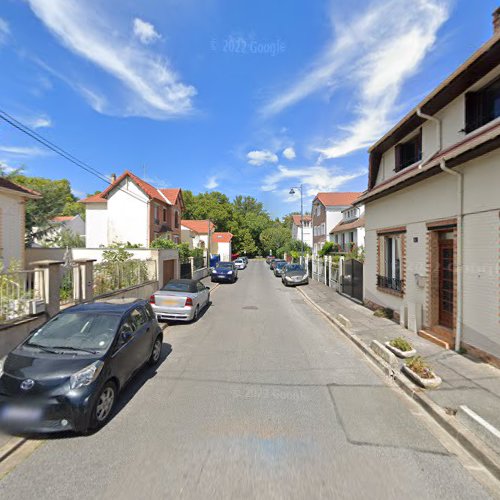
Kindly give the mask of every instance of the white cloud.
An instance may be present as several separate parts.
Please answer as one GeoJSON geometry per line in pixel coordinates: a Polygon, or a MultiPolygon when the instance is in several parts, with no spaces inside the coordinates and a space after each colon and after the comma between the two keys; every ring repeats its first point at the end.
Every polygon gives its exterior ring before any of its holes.
{"type": "Polygon", "coordinates": [[[288,147],[284,149],[282,154],[283,154],[284,157],[289,160],[292,160],[296,158],[296,155],[295,151],[293,147],[288,147]]]}
{"type": "Polygon", "coordinates": [[[0,151],[9,155],[21,157],[30,157],[45,156],[50,154],[50,152],[44,149],[36,147],[26,147],[16,146],[0,145],[0,151]]]}
{"type": "Polygon", "coordinates": [[[390,125],[396,102],[404,82],[418,70],[425,56],[434,46],[438,30],[449,16],[449,0],[416,0],[410,3],[397,0],[381,0],[372,3],[362,11],[355,9],[351,19],[333,18],[334,37],[323,53],[302,77],[284,92],[266,104],[262,111],[266,115],[276,114],[321,89],[331,89],[338,86],[347,86],[355,99],[354,120],[340,127],[340,136],[333,138],[326,147],[318,148],[324,158],[339,157],[368,146],[382,134],[390,125]]]}
{"type": "Polygon", "coordinates": [[[155,29],[154,25],[139,18],[135,18],[133,22],[133,32],[135,36],[139,39],[142,44],[148,45],[153,43],[161,38],[161,36],[155,29]]]}
{"type": "Polygon", "coordinates": [[[0,45],[6,42],[7,39],[10,34],[10,30],[9,25],[3,18],[0,18],[0,45]]]}
{"type": "Polygon", "coordinates": [[[52,127],[52,123],[51,118],[45,115],[41,116],[32,118],[28,120],[28,123],[31,127],[35,129],[44,128],[48,128],[52,127]]]}
{"type": "Polygon", "coordinates": [[[325,192],[334,191],[338,189],[347,182],[362,176],[366,175],[366,169],[361,169],[357,172],[349,173],[342,172],[333,167],[315,166],[296,168],[288,168],[280,164],[277,170],[264,178],[264,182],[260,189],[269,192],[278,192],[285,201],[292,201],[296,199],[288,195],[290,187],[282,188],[282,184],[286,181],[291,184],[303,184],[304,188],[304,196],[311,198],[315,196],[318,192],[325,192]]]}
{"type": "MultiPolygon", "coordinates": [[[[75,0],[28,0],[34,13],[64,46],[79,56],[88,60],[116,79],[127,92],[121,106],[112,106],[109,99],[95,99],[96,92],[89,90],[87,85],[81,87],[96,110],[102,113],[119,114],[123,116],[145,116],[157,119],[163,119],[192,112],[193,108],[192,99],[196,92],[194,87],[181,82],[178,76],[165,59],[149,49],[130,44],[128,38],[120,35],[120,30],[108,23],[105,15],[98,11],[96,2],[79,2],[75,0]]],[[[116,100],[120,96],[110,95],[116,100]]],[[[81,86],[75,83],[74,87],[81,86]]]]}
{"type": "Polygon", "coordinates": [[[205,188],[210,190],[214,189],[219,186],[218,179],[217,181],[217,176],[210,176],[207,181],[205,185],[205,188]]]}
{"type": "Polygon", "coordinates": [[[247,153],[247,160],[250,165],[260,166],[266,163],[278,163],[278,158],[276,154],[268,150],[255,150],[247,153]]]}

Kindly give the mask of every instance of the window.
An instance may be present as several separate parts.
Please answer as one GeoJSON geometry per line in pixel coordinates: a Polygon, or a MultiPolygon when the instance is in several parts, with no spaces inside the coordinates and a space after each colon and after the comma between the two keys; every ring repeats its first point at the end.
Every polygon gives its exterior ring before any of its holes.
{"type": "Polygon", "coordinates": [[[166,222],[167,220],[167,209],[165,208],[163,208],[163,222],[166,222]]]}
{"type": "Polygon", "coordinates": [[[500,116],[500,78],[491,83],[491,84],[477,92],[468,92],[465,97],[466,101],[465,132],[468,133],[484,125],[500,116]]]}
{"type": "Polygon", "coordinates": [[[421,160],[422,158],[422,139],[421,128],[418,134],[411,139],[403,143],[398,144],[395,148],[395,171],[397,172],[421,160]]]}
{"type": "Polygon", "coordinates": [[[355,241],[354,232],[350,232],[350,242],[354,242],[355,241]]]}
{"type": "Polygon", "coordinates": [[[175,228],[178,228],[179,226],[179,215],[177,211],[175,213],[175,228]]]}
{"type": "Polygon", "coordinates": [[[146,320],[145,316],[144,315],[140,310],[136,308],[132,312],[130,316],[130,321],[133,325],[134,326],[134,330],[138,330],[140,328],[145,324],[146,320]]]}
{"type": "Polygon", "coordinates": [[[201,283],[197,283],[197,291],[199,292],[203,292],[205,290],[205,286],[201,283]]]}
{"type": "Polygon", "coordinates": [[[159,207],[158,205],[154,205],[154,220],[155,224],[158,224],[159,222],[159,207]]]}
{"type": "Polygon", "coordinates": [[[400,234],[396,235],[384,236],[379,236],[379,273],[377,277],[377,285],[382,288],[385,288],[397,291],[402,291],[401,248],[402,250],[402,239],[400,234]]]}

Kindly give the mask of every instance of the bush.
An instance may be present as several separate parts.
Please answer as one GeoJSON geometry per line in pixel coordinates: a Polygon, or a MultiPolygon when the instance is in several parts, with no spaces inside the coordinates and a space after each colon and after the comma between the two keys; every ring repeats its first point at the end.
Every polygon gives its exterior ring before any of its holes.
{"type": "Polygon", "coordinates": [[[337,243],[333,242],[326,242],[319,252],[319,256],[323,257],[332,253],[338,253],[339,251],[339,246],[337,243]]]}
{"type": "Polygon", "coordinates": [[[394,311],[390,308],[379,308],[374,311],[374,316],[379,317],[390,319],[393,319],[394,313],[394,311]]]}
{"type": "Polygon", "coordinates": [[[151,244],[151,248],[158,249],[173,249],[177,248],[177,247],[176,243],[169,239],[165,237],[161,236],[162,237],[156,237],[151,244]]]}
{"type": "Polygon", "coordinates": [[[422,378],[429,379],[435,376],[430,367],[421,356],[415,356],[406,361],[406,366],[422,378]]]}
{"type": "Polygon", "coordinates": [[[410,351],[414,348],[413,347],[407,340],[402,337],[398,337],[390,341],[390,345],[404,352],[410,351]]]}

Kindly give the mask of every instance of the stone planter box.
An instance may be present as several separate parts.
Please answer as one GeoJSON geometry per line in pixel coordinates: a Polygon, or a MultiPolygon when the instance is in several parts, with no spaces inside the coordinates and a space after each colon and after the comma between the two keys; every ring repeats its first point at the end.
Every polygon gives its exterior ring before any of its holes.
{"type": "Polygon", "coordinates": [[[390,340],[384,343],[386,347],[397,356],[400,358],[410,358],[416,355],[416,349],[413,349],[409,351],[402,351],[399,349],[395,347],[390,344],[390,340]]]}
{"type": "Polygon", "coordinates": [[[434,374],[434,378],[422,378],[408,367],[409,366],[403,365],[402,371],[411,379],[423,388],[430,389],[438,387],[442,382],[441,378],[434,374]]]}

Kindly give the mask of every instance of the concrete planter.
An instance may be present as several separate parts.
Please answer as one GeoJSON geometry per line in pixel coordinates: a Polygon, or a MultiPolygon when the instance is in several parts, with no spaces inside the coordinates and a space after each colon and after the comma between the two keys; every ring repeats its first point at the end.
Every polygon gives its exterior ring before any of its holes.
{"type": "Polygon", "coordinates": [[[417,350],[413,349],[409,351],[402,351],[399,349],[395,347],[390,344],[390,340],[384,343],[386,347],[397,356],[400,358],[410,358],[416,355],[416,351],[417,350]]]}
{"type": "Polygon", "coordinates": [[[441,378],[434,374],[433,378],[423,378],[409,368],[408,366],[404,365],[401,370],[411,379],[423,388],[430,389],[438,387],[442,382],[441,378]]]}

